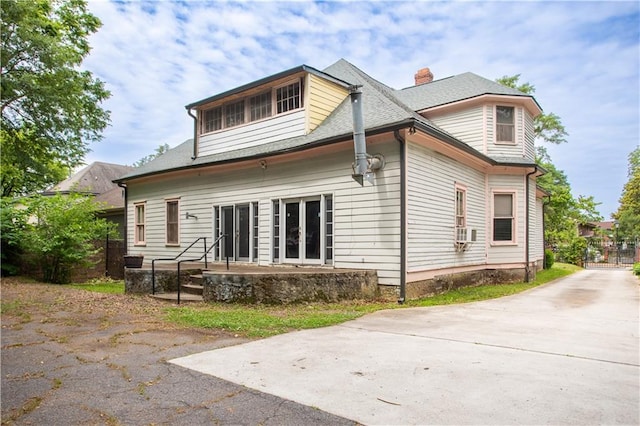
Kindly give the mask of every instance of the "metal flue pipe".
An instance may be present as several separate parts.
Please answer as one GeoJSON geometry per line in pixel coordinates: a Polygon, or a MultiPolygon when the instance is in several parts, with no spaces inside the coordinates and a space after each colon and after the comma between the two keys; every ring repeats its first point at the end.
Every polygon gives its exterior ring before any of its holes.
{"type": "Polygon", "coordinates": [[[367,172],[368,166],[364,125],[362,105],[362,91],[360,90],[360,86],[353,86],[350,91],[353,120],[353,131],[355,155],[354,176],[354,180],[358,176],[362,183],[362,176],[367,172]]]}

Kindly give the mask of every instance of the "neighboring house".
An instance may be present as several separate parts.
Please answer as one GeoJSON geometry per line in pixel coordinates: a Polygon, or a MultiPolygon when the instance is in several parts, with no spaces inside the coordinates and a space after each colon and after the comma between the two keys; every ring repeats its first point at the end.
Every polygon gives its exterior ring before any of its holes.
{"type": "Polygon", "coordinates": [[[543,264],[542,195],[536,188],[536,178],[545,172],[534,163],[534,118],[542,111],[533,97],[471,73],[435,80],[427,68],[417,72],[416,85],[395,91],[342,59],[322,71],[303,65],[185,106],[195,121],[195,137],[115,181],[126,187],[128,251],[144,254],[146,260],[177,255],[200,236],[211,240],[224,233],[232,237],[215,250],[215,258],[266,266],[290,265],[375,270],[381,290],[403,298],[421,296],[461,279],[470,283],[532,277],[543,264]],[[353,104],[362,106],[366,154],[353,148],[362,138],[353,104]]]}
{"type": "Polygon", "coordinates": [[[108,220],[117,224],[119,234],[124,238],[125,230],[125,222],[123,189],[113,182],[116,179],[127,173],[133,172],[134,167],[100,162],[95,162],[80,170],[69,178],[59,183],[42,193],[44,195],[53,195],[57,193],[66,194],[73,192],[81,193],[95,196],[95,200],[106,204],[106,210],[100,215],[108,220]]]}

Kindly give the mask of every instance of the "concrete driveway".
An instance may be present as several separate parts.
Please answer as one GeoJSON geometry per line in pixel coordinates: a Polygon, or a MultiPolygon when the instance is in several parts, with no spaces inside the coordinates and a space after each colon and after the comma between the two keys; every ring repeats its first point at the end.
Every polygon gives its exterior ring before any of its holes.
{"type": "Polygon", "coordinates": [[[569,277],[511,297],[462,305],[382,311],[338,326],[297,332],[171,360],[176,364],[366,424],[640,424],[639,281],[628,271],[585,270],[569,277]]]}

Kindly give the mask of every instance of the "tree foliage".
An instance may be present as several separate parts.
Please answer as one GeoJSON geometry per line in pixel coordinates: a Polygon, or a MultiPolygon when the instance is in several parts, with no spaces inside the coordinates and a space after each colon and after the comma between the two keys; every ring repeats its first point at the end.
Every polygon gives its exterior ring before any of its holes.
{"type": "Polygon", "coordinates": [[[98,18],[88,13],[85,0],[2,0],[0,4],[2,14],[0,62],[1,66],[0,97],[1,125],[0,135],[2,176],[2,196],[14,196],[41,190],[65,178],[69,170],[81,164],[91,142],[98,141],[109,120],[109,113],[99,105],[110,96],[103,83],[90,73],[79,68],[83,60],[90,52],[88,37],[97,31],[101,24],[98,18]]]}
{"type": "Polygon", "coordinates": [[[36,266],[41,268],[44,282],[67,283],[74,267],[87,267],[93,265],[92,256],[99,252],[94,243],[109,235],[114,236],[115,224],[95,216],[105,207],[89,196],[73,193],[68,195],[43,196],[39,195],[20,200],[20,204],[3,201],[2,219],[2,235],[3,243],[15,250],[19,251],[36,266]],[[4,222],[5,217],[13,220],[4,222]]]}
{"type": "Polygon", "coordinates": [[[618,209],[614,215],[614,218],[619,221],[619,230],[623,236],[628,238],[635,237],[640,237],[640,146],[629,154],[629,158],[628,180],[625,185],[619,202],[620,204],[618,209]]]}
{"type": "MultiPolygon", "coordinates": [[[[598,203],[594,200],[593,196],[585,196],[579,195],[576,199],[572,194],[570,184],[565,173],[554,165],[545,147],[538,144],[536,148],[536,162],[548,172],[537,180],[539,186],[551,194],[545,206],[545,242],[549,245],[560,248],[568,253],[572,253],[571,258],[579,258],[573,253],[580,250],[582,246],[581,239],[577,237],[577,231],[578,225],[591,222],[601,221],[602,217],[597,210],[598,203]]],[[[556,144],[567,142],[566,138],[568,134],[559,116],[553,113],[541,114],[534,119],[534,134],[536,140],[556,144]]],[[[521,91],[526,94],[533,95],[535,88],[531,83],[519,83],[520,74],[512,76],[504,76],[496,81],[504,85],[521,91]]]]}
{"type": "Polygon", "coordinates": [[[170,148],[169,144],[164,143],[166,144],[160,145],[156,148],[154,153],[146,156],[133,163],[134,168],[135,167],[139,167],[148,163],[167,152],[170,148]]]}

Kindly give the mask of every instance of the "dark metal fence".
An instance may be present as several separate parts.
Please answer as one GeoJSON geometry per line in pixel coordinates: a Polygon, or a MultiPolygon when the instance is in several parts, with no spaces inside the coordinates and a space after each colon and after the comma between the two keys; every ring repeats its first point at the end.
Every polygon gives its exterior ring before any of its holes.
{"type": "Polygon", "coordinates": [[[632,266],[634,262],[640,262],[640,241],[636,240],[616,240],[592,238],[588,240],[588,245],[585,251],[584,264],[584,268],[624,268],[632,266]]]}

